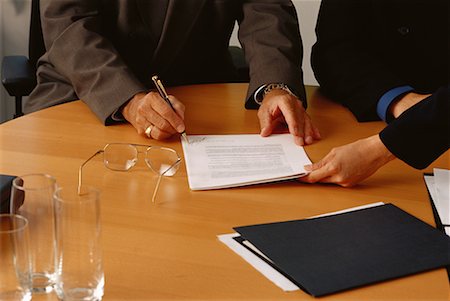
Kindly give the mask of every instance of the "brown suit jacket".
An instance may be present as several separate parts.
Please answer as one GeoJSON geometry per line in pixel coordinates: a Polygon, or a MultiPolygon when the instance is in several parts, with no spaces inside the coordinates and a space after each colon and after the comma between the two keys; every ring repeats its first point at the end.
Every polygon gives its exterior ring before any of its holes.
{"type": "Polygon", "coordinates": [[[25,113],[81,98],[105,124],[109,124],[111,114],[137,93],[153,88],[150,78],[157,73],[167,85],[233,81],[237,75],[228,52],[228,44],[235,22],[239,22],[239,39],[244,49],[250,69],[250,83],[246,104],[246,108],[257,108],[251,96],[257,88],[266,83],[281,82],[288,84],[305,101],[301,66],[302,48],[295,9],[290,0],[241,0],[41,0],[41,15],[44,38],[47,51],[38,63],[38,84],[25,105],[25,113]]]}

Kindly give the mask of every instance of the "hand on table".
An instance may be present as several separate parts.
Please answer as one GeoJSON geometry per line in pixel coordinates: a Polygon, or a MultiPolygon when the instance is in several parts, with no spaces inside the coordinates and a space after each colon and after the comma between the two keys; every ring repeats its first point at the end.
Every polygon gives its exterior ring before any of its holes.
{"type": "Polygon", "coordinates": [[[158,93],[154,92],[146,93],[138,93],[126,104],[122,111],[122,113],[126,120],[134,126],[139,134],[145,134],[145,130],[151,125],[150,138],[161,140],[166,139],[178,133],[181,133],[185,130],[184,117],[185,106],[173,96],[169,95],[169,98],[175,110],[174,112],[158,93]]]}
{"type": "Polygon", "coordinates": [[[325,183],[334,183],[346,187],[351,187],[375,173],[379,168],[395,158],[395,157],[384,145],[377,134],[368,138],[362,139],[346,145],[334,148],[320,161],[311,165],[305,166],[305,169],[310,172],[307,176],[300,178],[299,181],[307,183],[314,183],[318,182],[325,183]]]}
{"type": "Polygon", "coordinates": [[[261,129],[261,136],[265,137],[270,135],[280,126],[287,126],[290,133],[294,136],[295,144],[302,146],[306,144],[312,144],[314,140],[321,139],[319,131],[313,124],[310,118],[306,112],[301,101],[300,101],[294,96],[282,90],[273,90],[266,95],[258,111],[258,115],[261,129]]]}

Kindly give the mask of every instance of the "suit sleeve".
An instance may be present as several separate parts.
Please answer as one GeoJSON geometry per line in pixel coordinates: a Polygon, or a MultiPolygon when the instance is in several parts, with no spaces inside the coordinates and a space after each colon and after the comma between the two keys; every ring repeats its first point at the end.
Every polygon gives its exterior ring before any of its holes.
{"type": "Polygon", "coordinates": [[[287,84],[306,106],[306,95],[303,83],[303,76],[301,67],[303,51],[301,41],[297,16],[295,8],[291,1],[281,0],[262,1],[248,0],[243,2],[243,13],[242,18],[239,22],[239,29],[238,36],[245,53],[246,59],[249,65],[250,81],[246,104],[246,108],[258,108],[259,106],[254,102],[253,97],[254,92],[262,85],[272,83],[282,83],[287,84]]]}
{"type": "Polygon", "coordinates": [[[404,81],[396,76],[385,64],[373,55],[371,51],[370,41],[372,7],[370,1],[350,0],[322,0],[316,27],[317,41],[312,50],[311,62],[316,78],[320,85],[322,93],[349,108],[359,121],[379,120],[376,111],[376,106],[381,96],[389,90],[393,88],[406,85],[404,81]]]}
{"type": "Polygon", "coordinates": [[[120,56],[107,37],[104,25],[101,21],[100,5],[98,0],[41,0],[41,15],[43,32],[49,63],[53,65],[57,72],[67,79],[73,87],[78,97],[83,100],[98,117],[102,121],[106,124],[111,114],[135,94],[146,89],[144,85],[139,82],[120,56]]]}
{"type": "Polygon", "coordinates": [[[406,111],[398,118],[392,122],[379,134],[380,138],[384,144],[395,156],[411,166],[418,169],[426,168],[430,164],[446,151],[450,148],[450,120],[449,116],[450,108],[450,86],[442,87],[430,96],[406,111]]]}

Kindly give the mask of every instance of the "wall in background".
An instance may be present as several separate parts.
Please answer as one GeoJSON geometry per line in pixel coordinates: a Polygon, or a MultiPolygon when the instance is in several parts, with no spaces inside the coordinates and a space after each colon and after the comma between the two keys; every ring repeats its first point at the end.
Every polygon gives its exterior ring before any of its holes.
{"type": "MultiPolygon", "coordinates": [[[[27,55],[29,23],[29,19],[31,7],[31,0],[0,0],[0,57],[7,55],[27,55]]],[[[303,63],[304,79],[306,85],[318,85],[314,77],[310,64],[310,57],[311,47],[315,41],[315,36],[314,29],[320,4],[320,0],[292,0],[296,7],[299,19],[304,51],[303,63]]],[[[0,89],[0,123],[7,120],[11,119],[14,113],[14,99],[7,94],[2,86],[0,89]]],[[[236,29],[229,44],[235,45],[239,45],[236,32],[236,29]]]]}

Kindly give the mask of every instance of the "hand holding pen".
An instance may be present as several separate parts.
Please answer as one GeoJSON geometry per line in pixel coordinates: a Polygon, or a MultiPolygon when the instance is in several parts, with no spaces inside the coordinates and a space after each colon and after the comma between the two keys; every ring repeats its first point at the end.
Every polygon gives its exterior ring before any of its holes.
{"type": "Polygon", "coordinates": [[[174,135],[183,133],[185,131],[184,116],[185,106],[174,96],[168,96],[163,91],[159,92],[161,85],[159,84],[158,92],[154,91],[137,93],[126,103],[122,110],[123,117],[135,127],[138,133],[152,139],[163,140],[167,139],[174,135]]]}
{"type": "MultiPolygon", "coordinates": [[[[171,108],[174,112],[176,112],[175,108],[173,106],[165,89],[161,81],[156,74],[152,78],[153,81],[160,95],[166,102],[171,108]]],[[[187,143],[189,143],[185,130],[181,132],[182,137],[184,138],[187,143]]],[[[147,133],[147,128],[146,131],[147,133]]]]}

